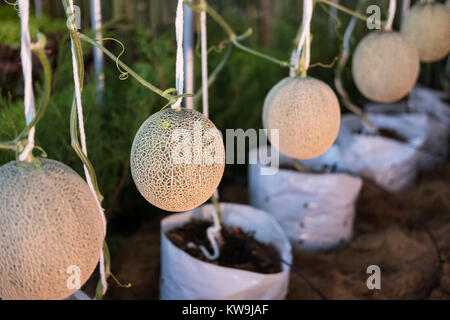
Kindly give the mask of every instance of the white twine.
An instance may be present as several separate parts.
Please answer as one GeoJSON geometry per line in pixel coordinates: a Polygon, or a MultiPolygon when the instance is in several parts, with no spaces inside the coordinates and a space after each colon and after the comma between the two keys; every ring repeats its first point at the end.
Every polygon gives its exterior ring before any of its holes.
{"type": "Polygon", "coordinates": [[[389,31],[392,30],[392,27],[395,16],[396,10],[396,4],[397,0],[390,0],[389,5],[388,17],[387,22],[385,26],[385,30],[389,31]]]}
{"type": "Polygon", "coordinates": [[[290,76],[295,76],[295,73],[298,69],[303,49],[305,45],[305,61],[304,66],[305,70],[308,70],[310,62],[310,28],[313,11],[313,0],[303,0],[303,9],[302,26],[302,30],[297,49],[295,52],[295,56],[291,57],[291,61],[295,61],[294,68],[290,70],[290,76]]]}
{"type": "MultiPolygon", "coordinates": [[[[18,3],[20,15],[21,29],[21,52],[20,50],[24,82],[24,111],[27,125],[31,123],[35,115],[35,104],[32,83],[32,59],[31,44],[29,28],[29,0],[19,0],[18,3]]],[[[28,140],[26,146],[19,156],[19,160],[22,161],[26,160],[32,152],[34,148],[35,127],[32,127],[28,134],[28,140]]]]}
{"type": "MultiPolygon", "coordinates": [[[[83,154],[87,157],[87,149],[85,132],[84,125],[83,113],[81,95],[81,90],[79,78],[79,73],[75,50],[74,43],[71,36],[71,47],[73,70],[74,81],[75,87],[75,97],[77,109],[77,113],[80,136],[81,146],[83,154]]],[[[86,178],[89,187],[94,196],[97,205],[104,225],[104,235],[106,235],[106,219],[104,215],[104,211],[97,196],[97,194],[92,184],[92,179],[86,166],[87,165],[83,165],[86,178]]],[[[103,249],[101,251],[99,264],[100,274],[103,290],[103,294],[105,294],[108,287],[104,270],[105,269],[104,262],[104,254],[103,249]]],[[[74,11],[73,0],[69,0],[69,7],[72,14],[74,11]]]]}
{"type": "MultiPolygon", "coordinates": [[[[183,24],[184,20],[183,15],[183,0],[178,0],[175,25],[176,29],[177,55],[176,53],[176,89],[178,94],[183,94],[184,78],[184,68],[183,45],[183,24]]],[[[182,98],[179,98],[172,106],[173,110],[179,107],[182,101],[182,98]]]]}

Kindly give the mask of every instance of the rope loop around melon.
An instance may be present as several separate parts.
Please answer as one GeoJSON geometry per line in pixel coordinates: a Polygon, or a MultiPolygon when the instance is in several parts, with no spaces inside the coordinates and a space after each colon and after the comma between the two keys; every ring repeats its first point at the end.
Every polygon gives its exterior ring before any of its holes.
{"type": "MultiPolygon", "coordinates": [[[[19,12],[20,12],[21,34],[21,47],[20,51],[24,81],[24,105],[26,121],[27,125],[31,123],[35,115],[35,105],[33,88],[32,83],[32,62],[31,43],[29,27],[29,0],[18,0],[19,12]]],[[[34,148],[34,143],[35,129],[34,126],[30,128],[28,135],[27,143],[24,149],[19,155],[19,160],[31,162],[32,160],[32,151],[34,148]]]]}

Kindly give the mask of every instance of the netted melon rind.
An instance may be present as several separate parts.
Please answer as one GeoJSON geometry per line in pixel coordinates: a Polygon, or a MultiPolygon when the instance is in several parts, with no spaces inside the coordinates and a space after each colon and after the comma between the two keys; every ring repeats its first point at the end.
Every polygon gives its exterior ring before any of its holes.
{"type": "Polygon", "coordinates": [[[408,94],[416,83],[418,77],[420,65],[417,49],[412,43],[399,33],[395,32],[372,32],[363,38],[355,50],[352,63],[352,72],[355,83],[361,93],[367,98],[373,101],[380,102],[393,102],[402,98],[408,94]]]}
{"type": "Polygon", "coordinates": [[[96,201],[86,182],[74,171],[66,165],[53,160],[42,159],[42,166],[38,168],[29,163],[13,161],[0,167],[0,298],[33,300],[52,299],[65,299],[77,290],[68,288],[67,281],[72,274],[67,273],[69,267],[76,266],[80,268],[80,285],[84,284],[93,272],[98,262],[104,237],[104,227],[96,201]]]}
{"type": "Polygon", "coordinates": [[[314,158],[322,154],[335,142],[340,126],[340,109],[338,100],[332,89],[322,81],[312,78],[289,77],[282,80],[272,88],[265,99],[263,111],[263,125],[269,132],[268,136],[274,146],[282,153],[290,157],[300,159],[309,159],[314,158]],[[279,145],[272,141],[270,130],[279,128],[279,145]]]}
{"type": "Polygon", "coordinates": [[[189,109],[182,109],[178,111],[171,109],[166,109],[152,115],[142,124],[135,137],[131,152],[131,170],[134,181],[142,196],[150,203],[164,210],[174,212],[187,211],[199,206],[209,199],[219,185],[223,174],[225,162],[225,152],[223,142],[220,133],[211,121],[200,113],[189,109]],[[195,158],[195,150],[191,150],[192,161],[188,163],[176,163],[173,158],[172,153],[174,149],[179,144],[179,140],[172,140],[172,133],[176,130],[186,130],[192,138],[192,145],[200,146],[203,154],[209,145],[219,160],[208,164],[203,156],[195,158]],[[211,144],[211,140],[201,138],[208,131],[214,133],[217,139],[215,144],[211,144]],[[194,135],[200,136],[199,144],[194,143],[194,135]],[[198,133],[195,128],[196,122],[201,129],[198,133]]]}
{"type": "Polygon", "coordinates": [[[450,8],[440,3],[424,4],[418,3],[409,10],[402,22],[401,29],[401,33],[407,37],[418,49],[420,60],[424,62],[435,62],[445,57],[450,52],[450,8]]]}

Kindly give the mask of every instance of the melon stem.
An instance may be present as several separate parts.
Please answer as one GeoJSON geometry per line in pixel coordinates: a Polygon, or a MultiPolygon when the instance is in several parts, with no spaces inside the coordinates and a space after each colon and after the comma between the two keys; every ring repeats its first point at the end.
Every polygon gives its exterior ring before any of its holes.
{"type": "MultiPolygon", "coordinates": [[[[30,123],[20,132],[18,136],[11,141],[5,142],[0,142],[0,149],[5,149],[17,152],[16,153],[16,160],[18,159],[18,155],[23,149],[24,145],[26,145],[26,137],[30,131],[41,119],[47,108],[50,98],[51,93],[52,71],[49,61],[45,53],[46,39],[44,35],[38,33],[38,42],[33,44],[31,48],[32,52],[36,55],[44,71],[44,89],[36,114],[30,123]]],[[[33,162],[32,152],[30,152],[28,156],[24,161],[27,162],[33,162]]],[[[42,150],[42,148],[35,146],[33,149],[37,148],[42,150]]],[[[45,154],[44,150],[43,154],[45,154]]]]}
{"type": "MultiPolygon", "coordinates": [[[[78,134],[78,122],[77,113],[76,94],[74,93],[71,109],[70,134],[71,136],[71,145],[84,165],[93,188],[95,192],[100,207],[103,199],[98,186],[95,170],[92,164],[89,160],[87,156],[83,151],[80,145],[78,134]]],[[[80,39],[74,23],[73,22],[69,32],[72,40],[76,62],[78,68],[79,88],[81,93],[83,88],[84,72],[84,61],[82,48],[80,39]]],[[[105,280],[106,282],[110,274],[109,270],[110,260],[109,252],[102,250],[101,253],[103,255],[104,265],[105,280]]],[[[63,5],[68,19],[71,19],[71,15],[73,14],[73,8],[68,0],[62,0],[63,5]]],[[[99,279],[98,287],[100,288],[101,293],[96,297],[101,299],[107,288],[103,286],[102,279],[99,279]]],[[[103,248],[107,247],[106,241],[104,239],[103,248]]],[[[103,216],[103,211],[101,213],[103,216]]]]}
{"type": "Polygon", "coordinates": [[[303,0],[303,11],[301,31],[296,50],[293,54],[294,56],[290,59],[294,61],[294,66],[291,70],[291,75],[300,73],[302,77],[306,77],[307,71],[309,67],[310,61],[310,29],[313,12],[313,0],[303,0]]]}
{"type": "Polygon", "coordinates": [[[169,101],[169,104],[176,103],[174,102],[180,98],[187,97],[192,97],[192,94],[172,94],[169,92],[175,92],[177,91],[173,88],[164,91],[160,89],[154,85],[144,79],[131,68],[123,62],[116,56],[102,45],[96,41],[85,35],[81,33],[77,34],[81,40],[86,42],[96,47],[105,53],[109,58],[113,60],[130,75],[142,85],[150,90],[155,93],[169,101]]]}
{"type": "Polygon", "coordinates": [[[230,25],[225,21],[221,15],[216,12],[213,8],[208,5],[206,1],[199,6],[194,5],[188,1],[184,0],[184,4],[188,6],[193,10],[197,12],[205,11],[227,34],[231,43],[236,47],[246,52],[259,57],[267,60],[283,67],[291,67],[291,64],[287,61],[283,61],[266,54],[259,52],[248,47],[240,43],[239,38],[234,31],[230,25]]]}
{"type": "Polygon", "coordinates": [[[355,17],[363,21],[367,21],[369,17],[363,15],[359,13],[347,8],[343,6],[328,0],[314,0],[317,2],[321,2],[330,6],[334,7],[339,10],[355,17]]]}

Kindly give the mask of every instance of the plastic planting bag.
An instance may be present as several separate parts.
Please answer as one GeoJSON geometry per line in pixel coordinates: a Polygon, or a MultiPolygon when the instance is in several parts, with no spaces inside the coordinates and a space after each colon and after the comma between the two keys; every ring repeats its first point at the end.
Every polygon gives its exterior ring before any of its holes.
{"type": "Polygon", "coordinates": [[[420,157],[420,149],[424,146],[428,133],[429,128],[425,125],[427,116],[419,114],[403,114],[397,115],[369,114],[368,118],[378,130],[383,129],[385,133],[397,138],[406,139],[404,143],[392,138],[371,135],[366,132],[359,117],[352,115],[343,115],[338,142],[341,148],[341,159],[344,166],[350,171],[371,179],[383,187],[391,191],[398,191],[413,185],[416,175],[420,157]]]}
{"type": "Polygon", "coordinates": [[[72,294],[72,295],[65,299],[66,300],[92,300],[87,294],[80,290],[77,291],[72,294]]]}
{"type": "MultiPolygon", "coordinates": [[[[278,221],[288,236],[292,244],[298,249],[315,251],[329,249],[351,240],[355,211],[355,203],[363,182],[360,178],[341,173],[305,173],[293,170],[281,169],[275,174],[271,175],[260,174],[265,165],[259,162],[249,165],[249,185],[250,201],[253,206],[268,212],[278,221]]],[[[301,161],[305,166],[316,171],[332,171],[341,169],[339,148],[333,145],[325,154],[313,160],[301,161]]],[[[295,161],[280,154],[280,167],[292,166],[295,161]]],[[[256,157],[257,149],[252,149],[250,157],[256,157]]],[[[259,149],[259,152],[266,152],[268,149],[259,149]]]]}
{"type": "Polygon", "coordinates": [[[419,155],[419,168],[429,168],[441,163],[446,162],[448,158],[448,139],[450,123],[450,105],[444,102],[444,93],[424,88],[417,87],[411,92],[409,102],[402,102],[391,104],[383,104],[371,103],[366,105],[365,109],[368,113],[401,114],[420,114],[424,116],[416,118],[418,122],[414,125],[417,130],[423,130],[427,134],[419,155]]]}
{"type": "Polygon", "coordinates": [[[421,87],[415,87],[410,94],[409,98],[408,105],[411,111],[417,113],[424,113],[428,114],[444,125],[445,129],[446,128],[450,127],[450,104],[444,100],[450,97],[446,97],[444,92],[434,90],[421,87]]]}
{"type": "MultiPolygon", "coordinates": [[[[274,274],[264,274],[219,266],[214,264],[204,262],[194,258],[171,243],[165,236],[165,232],[173,228],[181,226],[194,218],[203,219],[212,221],[211,212],[215,210],[213,205],[205,205],[188,212],[170,215],[161,221],[161,265],[160,298],[164,300],[181,299],[237,299],[241,300],[284,299],[288,290],[290,268],[283,263],[282,272],[274,274]]],[[[292,262],[291,246],[284,232],[275,220],[266,213],[249,206],[226,203],[221,203],[221,209],[224,224],[231,227],[238,227],[247,232],[255,232],[254,236],[259,241],[266,243],[272,243],[278,250],[283,260],[289,263],[292,262]]]]}

